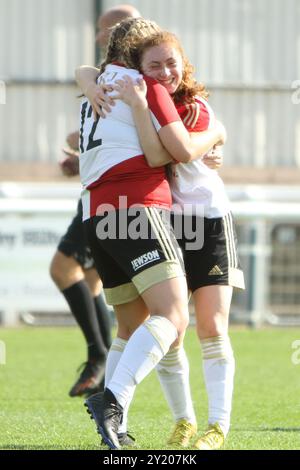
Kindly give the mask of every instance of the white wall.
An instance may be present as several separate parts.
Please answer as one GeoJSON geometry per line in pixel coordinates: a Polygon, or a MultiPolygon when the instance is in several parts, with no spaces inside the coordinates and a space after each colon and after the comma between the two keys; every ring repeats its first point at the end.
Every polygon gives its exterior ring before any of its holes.
{"type": "MultiPolygon", "coordinates": [[[[217,114],[224,122],[229,132],[229,140],[224,152],[227,166],[300,166],[300,0],[127,0],[139,8],[144,16],[156,20],[160,25],[173,31],[179,35],[192,62],[196,67],[197,77],[206,83],[211,92],[211,102],[217,114]],[[298,104],[292,104],[292,81],[299,80],[298,104]]],[[[94,62],[94,29],[95,21],[94,0],[0,0],[0,80],[6,80],[6,104],[0,104],[0,161],[11,162],[19,161],[32,162],[38,161],[55,162],[59,156],[59,149],[64,142],[66,133],[78,127],[78,110],[77,89],[72,82],[76,64],[94,62]],[[31,82],[27,80],[46,80],[45,84],[31,82]]],[[[104,8],[118,4],[121,0],[102,0],[104,8]]]]}

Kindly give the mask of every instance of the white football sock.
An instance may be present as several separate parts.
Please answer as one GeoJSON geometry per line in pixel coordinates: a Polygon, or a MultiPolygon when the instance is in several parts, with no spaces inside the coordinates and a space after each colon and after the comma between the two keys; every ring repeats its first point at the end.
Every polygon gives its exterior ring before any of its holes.
{"type": "Polygon", "coordinates": [[[156,367],[159,380],[170,408],[173,414],[175,421],[185,418],[189,423],[196,424],[196,419],[191,394],[189,380],[189,363],[183,346],[172,349],[163,357],[156,367]]]}
{"type": "Polygon", "coordinates": [[[235,362],[231,345],[230,340],[228,336],[216,336],[218,337],[209,338],[201,341],[203,356],[203,366],[205,383],[208,396],[209,408],[208,420],[209,424],[213,424],[217,422],[220,426],[225,436],[226,436],[229,430],[234,380],[235,362]]]}
{"type": "Polygon", "coordinates": [[[123,408],[133,395],[134,387],[146,377],[167,352],[172,344],[177,338],[177,329],[169,320],[164,317],[158,316],[153,316],[137,329],[130,338],[121,357],[113,375],[107,386],[115,396],[117,400],[123,408]]]}
{"type": "MultiPolygon", "coordinates": [[[[108,353],[106,362],[105,379],[105,386],[107,386],[113,375],[118,363],[127,344],[127,340],[116,337],[113,342],[108,353]]],[[[132,400],[135,389],[134,389],[132,395],[128,402],[124,408],[123,413],[123,417],[122,422],[119,428],[119,433],[123,433],[127,432],[128,412],[129,407],[132,400]]]]}
{"type": "Polygon", "coordinates": [[[126,346],[127,342],[127,341],[118,337],[113,340],[113,341],[109,350],[106,361],[105,376],[105,388],[111,379],[119,361],[126,346]]]}

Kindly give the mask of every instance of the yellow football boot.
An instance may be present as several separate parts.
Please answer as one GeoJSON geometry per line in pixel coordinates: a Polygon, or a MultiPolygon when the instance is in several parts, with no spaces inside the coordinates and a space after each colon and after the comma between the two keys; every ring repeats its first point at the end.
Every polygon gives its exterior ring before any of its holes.
{"type": "Polygon", "coordinates": [[[215,450],[219,449],[223,446],[225,439],[224,435],[218,423],[214,423],[216,424],[209,425],[207,431],[195,442],[194,447],[199,450],[215,450]]]}
{"type": "Polygon", "coordinates": [[[180,420],[176,422],[174,430],[171,436],[167,442],[168,445],[171,445],[183,447],[188,447],[189,444],[192,437],[194,437],[197,432],[197,425],[189,422],[185,419],[180,419],[180,420]]]}

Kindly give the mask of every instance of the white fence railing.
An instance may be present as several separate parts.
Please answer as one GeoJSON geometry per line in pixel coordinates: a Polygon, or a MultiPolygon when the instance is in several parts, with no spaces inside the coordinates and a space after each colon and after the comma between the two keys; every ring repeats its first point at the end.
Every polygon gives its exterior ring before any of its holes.
{"type": "MultiPolygon", "coordinates": [[[[228,187],[228,191],[237,225],[240,255],[245,275],[247,288],[245,292],[235,292],[232,309],[232,320],[257,325],[267,322],[273,324],[300,324],[300,232],[300,189],[289,187],[268,187],[254,186],[238,187],[228,187]]],[[[20,315],[37,313],[46,314],[67,313],[69,309],[49,277],[49,264],[61,235],[64,233],[75,211],[80,189],[78,184],[27,184],[4,183],[0,185],[0,308],[2,323],[9,325],[16,324],[20,315]]]]}

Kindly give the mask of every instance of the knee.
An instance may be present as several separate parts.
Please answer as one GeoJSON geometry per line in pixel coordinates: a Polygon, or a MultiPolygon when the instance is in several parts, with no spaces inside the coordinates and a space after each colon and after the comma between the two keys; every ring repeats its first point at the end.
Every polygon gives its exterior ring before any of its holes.
{"type": "Polygon", "coordinates": [[[186,308],[182,307],[174,310],[167,315],[167,317],[173,324],[176,328],[178,333],[178,337],[180,337],[184,336],[185,331],[188,326],[189,322],[189,314],[187,306],[186,308]]]}
{"type": "Polygon", "coordinates": [[[189,323],[189,313],[187,303],[181,301],[170,302],[170,304],[163,307],[161,306],[157,309],[157,313],[153,313],[153,309],[151,314],[155,315],[162,316],[168,319],[175,327],[177,331],[179,337],[184,335],[186,329],[189,323]]]}
{"type": "Polygon", "coordinates": [[[62,277],[62,271],[60,266],[57,260],[57,258],[58,257],[54,256],[50,264],[49,271],[50,276],[54,283],[59,287],[60,283],[61,285],[62,277]]]}
{"type": "Polygon", "coordinates": [[[185,332],[189,324],[189,318],[188,311],[186,314],[182,315],[181,316],[178,322],[177,330],[178,332],[178,336],[181,337],[185,332]]]}
{"type": "Polygon", "coordinates": [[[134,332],[136,328],[126,325],[118,325],[117,332],[117,337],[122,339],[128,341],[131,336],[134,332]]]}
{"type": "Polygon", "coordinates": [[[57,251],[51,262],[49,271],[52,279],[58,288],[58,289],[63,290],[69,287],[75,283],[81,281],[84,277],[83,271],[76,261],[71,258],[70,259],[64,255],[58,252],[57,251]]]}
{"type": "Polygon", "coordinates": [[[223,336],[228,334],[228,327],[222,322],[217,321],[214,317],[208,321],[203,322],[199,321],[197,323],[197,334],[199,339],[212,338],[212,337],[223,336]]]}

